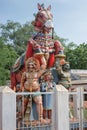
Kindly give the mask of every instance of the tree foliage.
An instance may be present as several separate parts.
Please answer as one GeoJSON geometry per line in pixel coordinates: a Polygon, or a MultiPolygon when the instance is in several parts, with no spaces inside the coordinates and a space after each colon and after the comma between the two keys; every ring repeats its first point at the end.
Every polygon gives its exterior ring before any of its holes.
{"type": "Polygon", "coordinates": [[[14,59],[15,61],[18,56],[16,52],[12,46],[8,44],[6,46],[4,43],[2,39],[0,37],[0,85],[2,85],[6,84],[6,81],[10,79],[10,69],[14,61],[14,59]]]}
{"type": "Polygon", "coordinates": [[[6,81],[10,79],[10,70],[16,59],[24,52],[25,52],[27,43],[29,38],[31,37],[34,31],[33,26],[28,22],[23,25],[19,24],[21,23],[15,22],[8,20],[6,24],[0,24],[0,85],[2,85],[6,84],[6,81]]]}
{"type": "Polygon", "coordinates": [[[28,39],[31,37],[34,31],[33,26],[28,22],[23,25],[19,24],[21,23],[11,21],[7,21],[7,24],[3,25],[5,24],[1,24],[0,29],[1,33],[1,37],[3,37],[5,44],[9,44],[9,43],[13,45],[16,52],[20,55],[24,52],[27,44],[28,39]]]}
{"type": "Polygon", "coordinates": [[[71,43],[67,46],[66,51],[67,60],[70,62],[71,69],[87,69],[87,44],[85,43],[83,43],[79,45],[78,46],[73,43],[71,43]]]}

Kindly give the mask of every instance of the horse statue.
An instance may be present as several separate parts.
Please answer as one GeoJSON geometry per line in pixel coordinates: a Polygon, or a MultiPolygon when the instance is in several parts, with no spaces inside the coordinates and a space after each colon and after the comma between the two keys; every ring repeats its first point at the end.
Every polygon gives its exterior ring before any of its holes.
{"type": "MultiPolygon", "coordinates": [[[[11,74],[11,88],[16,91],[17,91],[17,88],[20,87],[22,75],[24,73],[27,71],[26,68],[26,63],[28,59],[34,58],[38,60],[40,65],[40,70],[44,69],[44,72],[41,77],[44,77],[48,71],[51,71],[52,75],[53,75],[54,81],[57,85],[59,81],[59,80],[63,79],[68,76],[64,75],[64,72],[62,68],[65,64],[67,64],[65,60],[64,49],[62,45],[58,40],[54,40],[53,33],[54,29],[53,22],[53,16],[51,12],[51,8],[50,4],[47,8],[45,8],[43,3],[41,6],[38,2],[37,6],[38,7],[38,11],[36,15],[35,16],[35,20],[31,23],[33,24],[35,33],[34,34],[31,39],[29,39],[25,53],[24,53],[20,56],[12,67],[11,74]]],[[[34,64],[32,60],[32,64],[34,68],[35,66],[35,62],[34,64]]],[[[71,81],[67,80],[68,84],[70,84],[70,82],[71,81]]],[[[66,70],[69,70],[69,67],[67,67],[68,69],[66,70]]],[[[48,84],[47,80],[43,80],[46,81],[48,84]]],[[[30,66],[31,65],[27,66],[30,67],[30,66]]],[[[39,79],[42,80],[42,78],[39,79]]],[[[42,82],[43,82],[44,81],[39,81],[42,82]]],[[[40,83],[42,84],[44,83],[40,83]]],[[[63,83],[63,80],[62,81],[63,83]]]]}

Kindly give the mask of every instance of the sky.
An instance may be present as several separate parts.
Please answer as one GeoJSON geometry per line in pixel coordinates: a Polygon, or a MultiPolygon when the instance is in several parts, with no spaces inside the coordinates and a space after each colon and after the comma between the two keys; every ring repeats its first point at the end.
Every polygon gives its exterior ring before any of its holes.
{"type": "Polygon", "coordinates": [[[34,18],[33,14],[38,12],[37,5],[37,3],[41,3],[40,4],[44,3],[46,8],[50,5],[51,5],[51,11],[53,15],[53,17],[54,29],[57,35],[62,38],[69,39],[69,42],[74,42],[76,44],[80,44],[84,42],[86,42],[87,44],[87,0],[0,0],[0,23],[6,24],[7,20],[11,20],[15,22],[20,22],[21,24],[25,24],[26,22],[30,22],[34,20],[34,18]]]}

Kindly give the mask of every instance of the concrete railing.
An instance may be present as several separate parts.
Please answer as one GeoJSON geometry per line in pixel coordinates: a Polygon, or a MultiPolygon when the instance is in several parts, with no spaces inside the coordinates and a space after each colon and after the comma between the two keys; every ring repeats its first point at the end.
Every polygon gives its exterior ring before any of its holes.
{"type": "Polygon", "coordinates": [[[61,85],[57,85],[55,88],[54,94],[54,98],[52,99],[54,99],[53,104],[53,121],[54,125],[52,126],[55,126],[55,130],[69,130],[69,103],[68,90],[66,89],[61,85]]]}
{"type": "MultiPolygon", "coordinates": [[[[61,85],[57,85],[55,88],[53,95],[53,100],[52,117],[52,129],[50,130],[69,130],[69,110],[68,91],[61,85]]],[[[10,89],[10,88],[6,86],[7,87],[0,87],[0,130],[16,130],[16,93],[10,89]]]]}
{"type": "Polygon", "coordinates": [[[10,89],[10,88],[6,86],[7,87],[0,87],[0,130],[16,130],[16,96],[15,92],[10,89]]]}

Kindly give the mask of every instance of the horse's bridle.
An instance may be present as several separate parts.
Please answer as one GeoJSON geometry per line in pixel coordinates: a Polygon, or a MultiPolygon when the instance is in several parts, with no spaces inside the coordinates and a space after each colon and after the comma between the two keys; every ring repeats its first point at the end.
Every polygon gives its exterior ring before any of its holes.
{"type": "Polygon", "coordinates": [[[44,10],[41,10],[37,13],[37,15],[36,14],[35,25],[37,27],[40,28],[40,30],[37,34],[36,36],[34,36],[34,39],[36,38],[37,35],[38,35],[38,33],[40,33],[44,26],[45,27],[49,29],[49,28],[52,28],[52,39],[53,39],[54,28],[52,23],[52,19],[47,10],[45,9],[44,10]],[[41,11],[45,11],[47,16],[49,16],[47,18],[45,17],[45,14],[42,13],[42,16],[41,16],[41,11]],[[46,20],[43,20],[43,17],[44,17],[44,19],[46,19],[46,20]],[[52,26],[50,26],[51,24],[52,26]],[[42,17],[42,18],[41,17],[42,17]],[[40,26],[39,26],[40,25],[40,26]]]}

